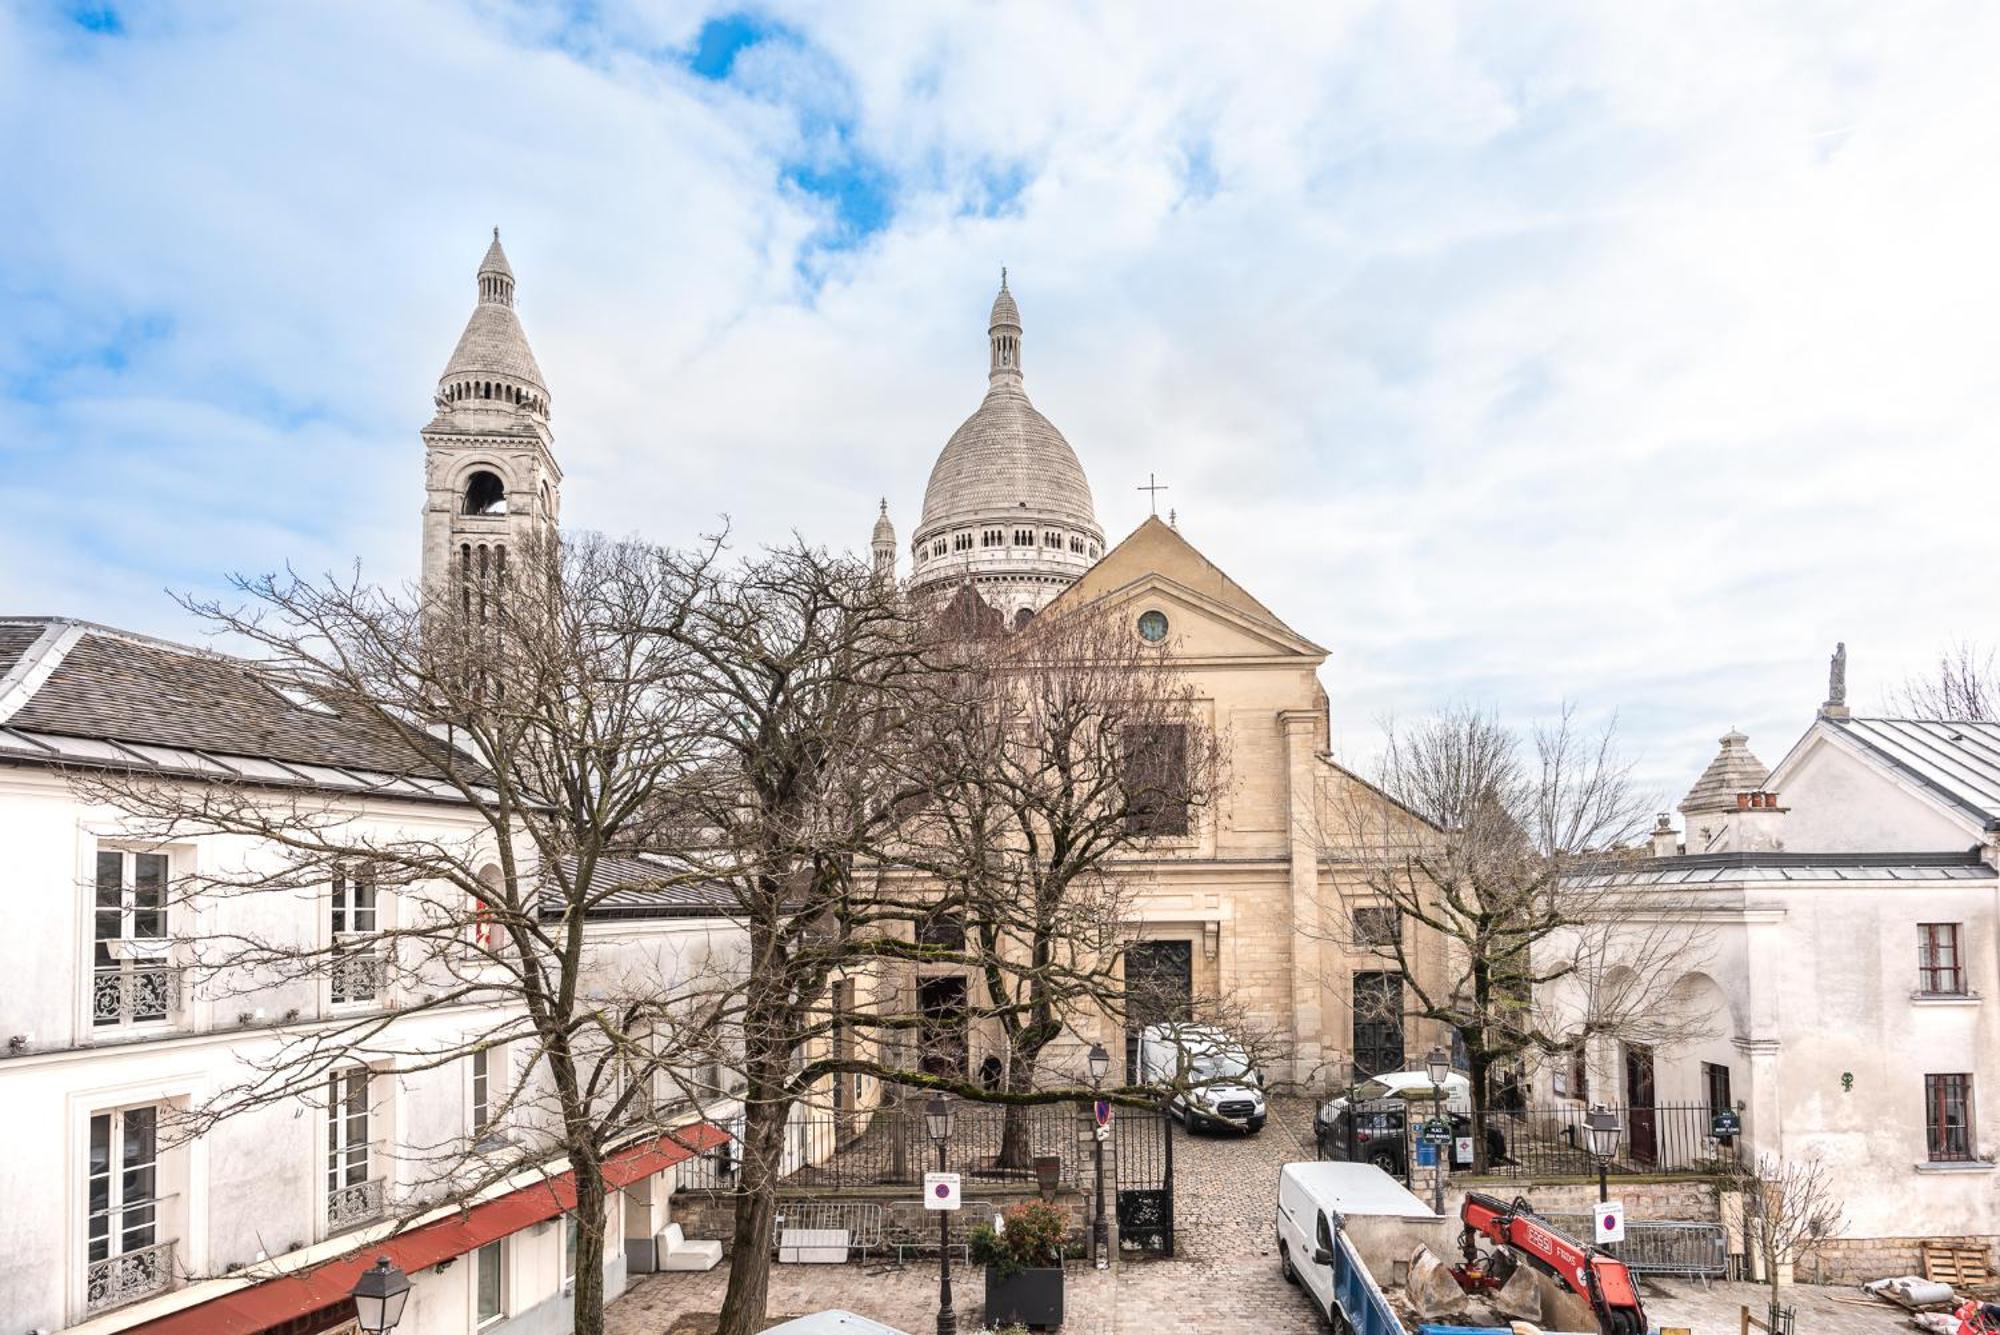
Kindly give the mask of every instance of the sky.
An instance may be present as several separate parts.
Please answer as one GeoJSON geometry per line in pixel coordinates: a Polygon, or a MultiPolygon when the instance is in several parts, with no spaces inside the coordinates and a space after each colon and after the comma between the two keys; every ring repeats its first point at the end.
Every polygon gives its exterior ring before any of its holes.
{"type": "Polygon", "coordinates": [[[475,300],[474,270],[497,224],[518,277],[517,303],[552,394],[566,525],[681,543],[727,519],[740,544],[808,540],[863,550],[881,497],[907,543],[935,454],[985,391],[985,317],[1003,263],[1023,314],[1027,391],[1078,451],[1113,542],[1145,518],[1151,473],[1185,536],[1301,633],[1325,647],[1336,756],[1366,769],[1388,723],[1471,702],[1523,726],[1563,708],[1616,725],[1639,782],[1674,802],[1734,725],[1774,764],[1812,718],[1835,641],[1847,642],[1851,702],[1868,711],[1952,641],[1992,642],[2000,294],[2000,6],[1989,4],[1403,4],[678,3],[380,0],[333,4],[8,2],[0,22],[0,611],[72,615],[184,640],[200,634],[169,594],[216,592],[231,572],[351,570],[394,585],[415,576],[430,393],[475,300]]]}

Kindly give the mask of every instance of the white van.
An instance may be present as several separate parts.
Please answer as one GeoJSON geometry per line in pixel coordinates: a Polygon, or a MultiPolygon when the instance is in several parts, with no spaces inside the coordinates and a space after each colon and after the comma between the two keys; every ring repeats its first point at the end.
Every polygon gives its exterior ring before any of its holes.
{"type": "Polygon", "coordinates": [[[1334,1322],[1334,1230],[1338,1219],[1354,1239],[1357,1225],[1371,1233],[1360,1249],[1366,1262],[1380,1264],[1390,1254],[1407,1255],[1410,1239],[1437,1242],[1428,1236],[1441,1223],[1439,1217],[1395,1179],[1369,1163],[1305,1162],[1284,1165],[1280,1171],[1275,1227],[1280,1269],[1286,1281],[1302,1285],[1316,1308],[1338,1330],[1341,1324],[1334,1322]]]}
{"type": "Polygon", "coordinates": [[[1180,1023],[1163,1023],[1149,1026],[1140,1032],[1137,1056],[1139,1082],[1170,1090],[1166,1106],[1191,1132],[1201,1126],[1225,1127],[1256,1133],[1268,1120],[1263,1078],[1245,1048],[1225,1031],[1215,1026],[1180,1023]]]}

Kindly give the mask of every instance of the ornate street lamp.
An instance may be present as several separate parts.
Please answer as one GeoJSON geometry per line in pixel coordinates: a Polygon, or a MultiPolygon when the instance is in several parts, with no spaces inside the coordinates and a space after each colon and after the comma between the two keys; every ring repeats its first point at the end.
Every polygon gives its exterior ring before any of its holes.
{"type": "Polygon", "coordinates": [[[366,1335],[385,1335],[396,1327],[401,1319],[411,1285],[407,1277],[385,1256],[380,1256],[375,1265],[360,1276],[350,1293],[355,1303],[359,1330],[366,1335]]]}
{"type": "Polygon", "coordinates": [[[1622,1132],[1622,1127],[1616,1114],[1602,1105],[1594,1105],[1585,1117],[1585,1126],[1592,1154],[1597,1161],[1600,1183],[1600,1203],[1608,1201],[1608,1163],[1615,1155],[1622,1132]]]}
{"type": "MultiPolygon", "coordinates": [[[[1442,1104],[1442,1092],[1445,1079],[1450,1073],[1450,1057],[1442,1046],[1434,1046],[1426,1056],[1427,1075],[1433,1090],[1434,1122],[1443,1121],[1442,1104]]],[[[1450,1146],[1446,1144],[1435,1145],[1434,1212],[1442,1216],[1444,1182],[1450,1146]]]]}
{"type": "MultiPolygon", "coordinates": [[[[949,1257],[949,1219],[952,1212],[941,1210],[939,1214],[941,1267],[940,1276],[940,1305],[936,1325],[937,1335],[958,1335],[952,1296],[949,1257]]],[[[953,1114],[950,1101],[941,1093],[934,1093],[925,1105],[924,1116],[927,1133],[937,1148],[939,1172],[946,1170],[946,1147],[951,1134],[953,1114]]]]}
{"type": "MultiPolygon", "coordinates": [[[[1095,1198],[1093,1232],[1093,1250],[1098,1270],[1108,1269],[1108,1230],[1105,1207],[1104,1142],[1108,1122],[1099,1120],[1098,1109],[1093,1107],[1093,1125],[1095,1160],[1095,1198]]],[[[1095,1043],[1087,1056],[1087,1064],[1094,1091],[1101,1091],[1102,1083],[1110,1068],[1110,1056],[1101,1043],[1095,1043]]]]}

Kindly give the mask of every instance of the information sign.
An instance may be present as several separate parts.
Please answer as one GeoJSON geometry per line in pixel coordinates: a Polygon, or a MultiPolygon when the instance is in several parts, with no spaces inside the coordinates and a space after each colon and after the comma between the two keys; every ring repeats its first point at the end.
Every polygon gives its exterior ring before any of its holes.
{"type": "Polygon", "coordinates": [[[961,1208],[961,1177],[958,1173],[936,1172],[927,1172],[924,1177],[925,1207],[931,1210],[957,1210],[961,1208]]]}

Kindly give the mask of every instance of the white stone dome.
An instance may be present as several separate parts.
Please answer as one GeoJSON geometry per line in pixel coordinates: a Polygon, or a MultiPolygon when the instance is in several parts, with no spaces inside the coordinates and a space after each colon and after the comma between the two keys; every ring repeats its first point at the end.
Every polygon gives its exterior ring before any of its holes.
{"type": "Polygon", "coordinates": [[[977,410],[954,432],[931,471],[919,527],[1019,516],[1039,522],[1045,519],[1097,532],[1092,493],[1079,460],[1059,430],[1031,404],[1018,385],[995,384],[977,410]]]}
{"type": "Polygon", "coordinates": [[[932,468],[912,548],[912,587],[946,589],[971,583],[983,599],[1012,619],[1031,614],[1070,584],[1100,557],[1103,541],[1088,480],[1074,451],[1058,429],[1029,402],[1021,378],[1021,319],[1003,272],[1002,286],[994,302],[989,325],[989,389],[977,410],[953,433],[932,468]]]}

